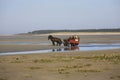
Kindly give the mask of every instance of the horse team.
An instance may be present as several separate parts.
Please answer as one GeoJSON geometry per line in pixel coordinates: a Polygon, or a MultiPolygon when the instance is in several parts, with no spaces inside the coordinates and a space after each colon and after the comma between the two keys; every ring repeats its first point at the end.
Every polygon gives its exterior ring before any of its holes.
{"type": "Polygon", "coordinates": [[[54,37],[51,35],[49,35],[48,38],[48,40],[52,40],[51,41],[54,46],[56,45],[57,46],[61,46],[62,42],[64,46],[77,46],[79,44],[80,40],[79,36],[74,35],[76,36],[70,36],[69,38],[65,39],[63,39],[63,42],[60,38],[54,37]]]}

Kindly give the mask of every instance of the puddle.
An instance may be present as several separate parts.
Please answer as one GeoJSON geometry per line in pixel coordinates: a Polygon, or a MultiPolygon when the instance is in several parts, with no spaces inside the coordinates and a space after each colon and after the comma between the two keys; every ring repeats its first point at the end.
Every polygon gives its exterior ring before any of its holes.
{"type": "Polygon", "coordinates": [[[116,49],[119,49],[120,48],[120,44],[81,44],[79,47],[80,51],[86,51],[87,50],[88,51],[101,50],[116,49]]]}
{"type": "Polygon", "coordinates": [[[8,55],[21,54],[29,54],[38,53],[42,53],[55,52],[64,52],[77,51],[89,51],[100,50],[104,50],[115,49],[119,49],[120,48],[120,44],[116,43],[118,44],[80,44],[79,46],[71,47],[62,48],[56,49],[40,50],[33,51],[29,51],[15,52],[10,52],[0,53],[0,55],[8,55]]]}

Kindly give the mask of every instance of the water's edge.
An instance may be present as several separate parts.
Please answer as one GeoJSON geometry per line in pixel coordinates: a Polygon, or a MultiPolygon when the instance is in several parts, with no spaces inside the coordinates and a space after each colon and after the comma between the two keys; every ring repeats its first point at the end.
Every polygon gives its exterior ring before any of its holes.
{"type": "Polygon", "coordinates": [[[28,54],[39,53],[43,53],[56,52],[65,52],[78,51],[89,51],[102,50],[116,49],[119,49],[120,47],[120,43],[116,43],[118,44],[80,44],[79,46],[71,47],[61,48],[55,49],[41,50],[28,51],[14,52],[6,52],[0,53],[0,55],[9,55],[22,54],[28,54]]]}

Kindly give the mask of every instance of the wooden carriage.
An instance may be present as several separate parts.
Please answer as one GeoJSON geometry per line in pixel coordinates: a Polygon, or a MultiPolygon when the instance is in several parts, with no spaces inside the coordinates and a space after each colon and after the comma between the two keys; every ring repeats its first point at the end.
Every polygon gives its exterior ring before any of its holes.
{"type": "Polygon", "coordinates": [[[74,35],[76,36],[71,36],[67,39],[62,40],[64,41],[63,45],[64,43],[64,46],[75,46],[79,45],[80,41],[80,40],[79,36],[78,36],[74,35]]]}

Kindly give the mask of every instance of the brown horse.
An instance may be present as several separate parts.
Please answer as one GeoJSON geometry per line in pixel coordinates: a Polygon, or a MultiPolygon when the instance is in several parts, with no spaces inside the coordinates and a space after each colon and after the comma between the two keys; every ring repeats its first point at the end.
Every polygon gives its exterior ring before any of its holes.
{"type": "Polygon", "coordinates": [[[54,37],[51,35],[48,36],[48,41],[50,39],[51,40],[53,45],[55,46],[55,45],[55,41],[57,44],[56,45],[59,46],[62,44],[62,40],[60,38],[54,37]]]}

